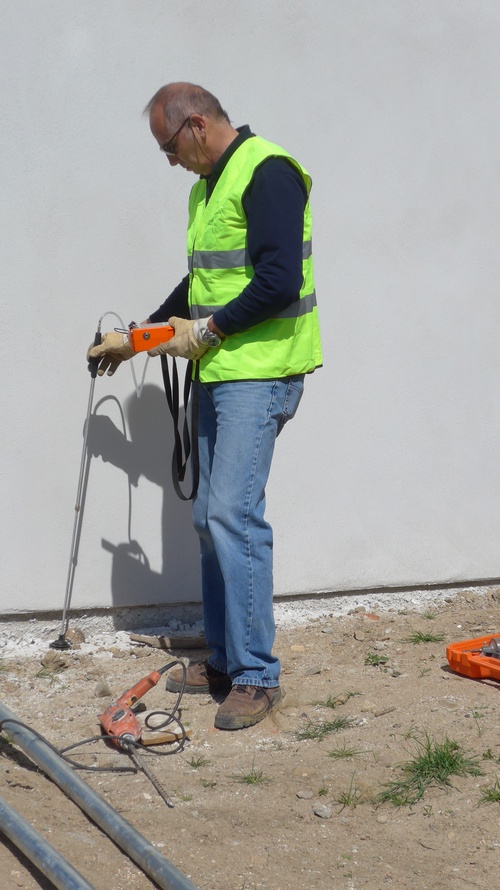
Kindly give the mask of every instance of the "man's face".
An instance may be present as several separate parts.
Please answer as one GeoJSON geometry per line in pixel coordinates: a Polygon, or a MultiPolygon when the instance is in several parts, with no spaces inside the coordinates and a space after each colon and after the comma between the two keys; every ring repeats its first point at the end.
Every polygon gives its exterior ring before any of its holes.
{"type": "Polygon", "coordinates": [[[161,148],[167,146],[171,153],[165,154],[171,166],[180,165],[189,172],[197,174],[209,174],[212,169],[212,163],[204,152],[204,144],[203,135],[199,128],[194,125],[190,118],[175,130],[171,131],[165,121],[162,105],[157,104],[150,111],[150,124],[151,132],[161,148]]]}

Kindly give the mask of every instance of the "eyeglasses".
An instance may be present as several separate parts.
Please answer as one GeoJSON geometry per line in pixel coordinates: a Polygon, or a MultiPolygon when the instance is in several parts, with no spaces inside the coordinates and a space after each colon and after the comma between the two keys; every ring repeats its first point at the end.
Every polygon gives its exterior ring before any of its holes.
{"type": "Polygon", "coordinates": [[[168,156],[175,157],[177,153],[177,148],[175,144],[176,139],[182,130],[188,123],[190,120],[191,115],[184,120],[178,129],[170,139],[166,142],[160,146],[160,150],[168,156]]]}

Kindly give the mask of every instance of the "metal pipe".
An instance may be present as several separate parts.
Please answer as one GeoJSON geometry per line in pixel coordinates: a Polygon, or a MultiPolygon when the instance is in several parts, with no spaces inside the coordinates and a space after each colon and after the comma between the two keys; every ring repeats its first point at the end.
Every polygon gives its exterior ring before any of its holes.
{"type": "Polygon", "coordinates": [[[149,842],[78,776],[56,751],[24,725],[19,725],[18,718],[0,701],[0,727],[6,730],[22,749],[27,756],[41,769],[148,875],[153,879],[162,890],[197,890],[194,884],[165,857],[154,848],[149,842]]]}
{"type": "Polygon", "coordinates": [[[93,886],[73,868],[68,861],[38,833],[7,801],[0,797],[0,830],[52,883],[59,890],[96,890],[93,886]]]}

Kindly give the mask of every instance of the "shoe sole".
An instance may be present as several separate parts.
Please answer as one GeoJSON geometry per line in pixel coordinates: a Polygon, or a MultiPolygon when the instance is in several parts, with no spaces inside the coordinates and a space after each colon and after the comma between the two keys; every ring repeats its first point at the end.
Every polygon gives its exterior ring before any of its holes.
{"type": "Polygon", "coordinates": [[[280,686],[278,690],[271,694],[268,700],[261,710],[251,715],[215,715],[214,726],[219,729],[230,730],[236,730],[250,727],[256,724],[262,720],[276,708],[280,704],[284,697],[284,692],[280,686]]]}

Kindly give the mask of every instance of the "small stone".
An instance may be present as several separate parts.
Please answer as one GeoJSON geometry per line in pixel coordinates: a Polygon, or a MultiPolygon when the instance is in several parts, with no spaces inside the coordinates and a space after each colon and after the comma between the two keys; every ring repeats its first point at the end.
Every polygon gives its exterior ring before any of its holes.
{"type": "Polygon", "coordinates": [[[153,653],[154,650],[146,647],[137,647],[139,648],[134,648],[133,653],[133,657],[138,658],[143,658],[150,657],[153,653]]]}
{"type": "Polygon", "coordinates": [[[308,789],[303,789],[305,790],[299,790],[296,795],[299,799],[309,800],[313,798],[313,794],[312,790],[308,789]]]}
{"type": "Polygon", "coordinates": [[[127,656],[127,651],[116,646],[112,646],[110,650],[111,654],[113,658],[123,658],[127,656]]]}
{"type": "Polygon", "coordinates": [[[376,819],[377,823],[382,824],[383,824],[387,823],[388,819],[388,818],[387,814],[383,813],[379,813],[376,817],[376,819]]]}
{"type": "Polygon", "coordinates": [[[69,659],[62,651],[50,650],[45,653],[41,660],[41,664],[45,667],[51,669],[62,669],[69,666],[69,659]]]}
{"type": "Polygon", "coordinates": [[[313,664],[305,667],[303,675],[306,676],[311,676],[320,674],[322,669],[320,664],[313,664]]]}
{"type": "Polygon", "coordinates": [[[332,815],[332,810],[330,806],[325,804],[320,804],[318,803],[313,805],[313,813],[320,818],[325,819],[331,819],[332,815]]]}
{"type": "Polygon", "coordinates": [[[106,678],[100,678],[96,685],[94,692],[95,697],[101,698],[112,697],[113,693],[109,683],[106,678]]]}
{"type": "Polygon", "coordinates": [[[71,643],[71,647],[74,649],[78,649],[81,648],[81,644],[86,642],[85,636],[83,632],[80,628],[68,628],[65,634],[66,640],[71,643]]]}
{"type": "Polygon", "coordinates": [[[378,717],[383,716],[396,710],[396,706],[388,706],[378,709],[373,712],[375,717],[378,717]]]}

